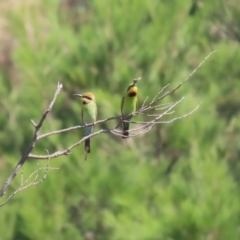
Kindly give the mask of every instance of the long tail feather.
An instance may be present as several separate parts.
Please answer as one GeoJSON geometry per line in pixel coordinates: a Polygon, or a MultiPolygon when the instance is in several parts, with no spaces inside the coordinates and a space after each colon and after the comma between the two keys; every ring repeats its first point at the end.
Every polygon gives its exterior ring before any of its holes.
{"type": "MultiPolygon", "coordinates": [[[[85,140],[85,151],[86,153],[90,153],[90,138],[89,138],[85,140]]],[[[94,127],[93,126],[85,128],[85,136],[90,135],[93,131],[94,127]]]]}
{"type": "Polygon", "coordinates": [[[124,123],[123,126],[123,132],[122,136],[123,134],[122,138],[124,139],[129,137],[129,131],[128,133],[129,127],[129,123],[124,123]]]}
{"type": "Polygon", "coordinates": [[[90,153],[90,138],[89,138],[85,140],[85,151],[86,153],[90,153]]]}

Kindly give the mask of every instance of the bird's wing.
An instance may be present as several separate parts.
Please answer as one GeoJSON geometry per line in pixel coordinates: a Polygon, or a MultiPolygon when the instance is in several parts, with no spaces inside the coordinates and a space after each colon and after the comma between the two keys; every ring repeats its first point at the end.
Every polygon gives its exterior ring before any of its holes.
{"type": "Polygon", "coordinates": [[[81,118],[83,125],[84,123],[84,116],[83,109],[82,107],[81,114],[81,118]]]}
{"type": "Polygon", "coordinates": [[[123,109],[124,101],[124,97],[122,97],[121,104],[121,113],[123,116],[123,109]]]}
{"type": "Polygon", "coordinates": [[[97,119],[97,106],[96,104],[95,111],[95,122],[97,119]]]}

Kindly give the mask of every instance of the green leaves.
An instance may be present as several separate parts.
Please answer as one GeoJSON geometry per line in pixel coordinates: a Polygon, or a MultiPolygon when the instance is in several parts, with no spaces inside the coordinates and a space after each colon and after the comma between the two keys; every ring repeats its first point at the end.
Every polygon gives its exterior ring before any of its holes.
{"type": "MultiPolygon", "coordinates": [[[[0,124],[1,128],[0,136],[1,166],[0,181],[2,185],[28,144],[33,132],[30,120],[38,120],[48,105],[59,80],[63,85],[63,90],[42,129],[42,133],[80,124],[80,104],[72,97],[73,93],[91,91],[95,94],[99,110],[98,119],[102,119],[120,114],[120,102],[127,86],[135,77],[143,77],[139,84],[139,107],[147,97],[151,99],[165,84],[170,84],[167,90],[171,90],[186,78],[211,51],[217,50],[190,79],[174,94],[165,99],[163,103],[176,101],[185,96],[184,100],[166,120],[188,113],[200,103],[200,108],[191,115],[174,123],[158,125],[147,134],[123,141],[115,136],[104,134],[94,137],[91,142],[92,151],[85,162],[83,145],[74,149],[71,155],[52,160],[50,166],[60,166],[60,171],[49,172],[43,183],[20,193],[1,209],[0,224],[1,238],[8,239],[154,239],[172,240],[239,239],[239,167],[239,103],[238,99],[240,54],[238,50],[239,40],[238,34],[240,9],[236,0],[226,3],[215,1],[207,3],[199,2],[195,14],[188,16],[192,1],[128,1],[124,0],[114,1],[61,1],[52,0],[21,4],[13,8],[3,8],[7,29],[15,43],[11,49],[12,66],[3,65],[0,76],[1,110],[0,124]]],[[[39,154],[62,149],[79,140],[83,135],[83,130],[53,136],[39,143],[34,150],[39,154]]],[[[29,160],[24,167],[25,177],[36,169],[36,163],[29,160]]],[[[16,189],[22,180],[19,174],[10,190],[16,189]]],[[[114,122],[95,128],[115,126],[114,122]]],[[[147,115],[135,119],[148,120],[147,115]]]]}

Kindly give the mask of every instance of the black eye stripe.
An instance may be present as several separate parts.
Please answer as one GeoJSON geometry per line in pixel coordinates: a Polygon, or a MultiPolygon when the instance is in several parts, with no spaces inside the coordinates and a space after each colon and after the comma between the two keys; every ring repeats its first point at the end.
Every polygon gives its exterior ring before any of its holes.
{"type": "Polygon", "coordinates": [[[87,96],[83,96],[83,98],[90,100],[92,100],[92,98],[87,96]]]}

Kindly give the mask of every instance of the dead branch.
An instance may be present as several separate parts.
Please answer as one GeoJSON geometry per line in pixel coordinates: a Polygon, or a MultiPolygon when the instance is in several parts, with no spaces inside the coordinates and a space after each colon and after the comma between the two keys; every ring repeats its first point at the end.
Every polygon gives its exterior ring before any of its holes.
{"type": "Polygon", "coordinates": [[[53,98],[49,106],[42,116],[38,124],[35,124],[33,120],[31,120],[32,123],[35,129],[32,140],[31,141],[26,151],[21,157],[19,161],[13,171],[4,184],[0,191],[0,198],[4,195],[6,190],[10,184],[21,168],[25,162],[32,150],[34,148],[37,141],[37,136],[40,129],[48,114],[51,110],[56,100],[58,95],[59,95],[62,88],[62,84],[58,83],[58,86],[53,98]]]}
{"type": "Polygon", "coordinates": [[[22,191],[27,188],[34,186],[43,182],[46,178],[49,170],[57,170],[60,168],[49,167],[49,160],[46,167],[39,167],[27,177],[27,178],[24,182],[23,170],[22,173],[21,180],[21,184],[19,188],[10,195],[8,197],[4,202],[0,204],[0,207],[4,206],[6,203],[18,193],[22,191]],[[44,171],[44,173],[40,179],[39,176],[40,171],[44,171]],[[29,184],[29,182],[34,176],[34,178],[29,184]]]}
{"type": "MultiPolygon", "coordinates": [[[[39,135],[39,131],[41,128],[47,116],[51,110],[62,88],[62,84],[58,83],[57,89],[55,93],[52,101],[47,109],[43,114],[38,124],[36,124],[32,119],[31,122],[35,129],[32,139],[25,153],[21,157],[19,161],[13,171],[4,184],[0,191],[0,198],[4,195],[7,189],[12,181],[24,164],[28,158],[36,159],[41,160],[49,160],[60,156],[67,155],[71,154],[71,150],[79,145],[87,139],[87,138],[96,136],[103,133],[109,133],[118,136],[122,137],[122,131],[118,129],[120,125],[123,121],[122,116],[112,117],[97,121],[93,123],[75,126],[69,128],[57,130],[39,135]],[[110,129],[102,129],[86,137],[84,137],[77,142],[71,145],[64,150],[60,150],[50,154],[44,155],[36,155],[31,153],[36,144],[38,140],[48,137],[52,135],[68,132],[83,128],[90,126],[96,125],[107,122],[113,120],[118,120],[118,124],[114,128],[110,129]]],[[[144,134],[151,130],[156,124],[167,124],[186,117],[190,115],[198,109],[199,105],[188,113],[178,117],[173,118],[170,120],[162,120],[163,116],[168,116],[174,113],[174,110],[178,104],[179,104],[183,101],[184,97],[177,101],[172,103],[159,104],[159,101],[174,93],[187,81],[191,78],[191,77],[202,65],[215,51],[212,51],[206,58],[176,87],[169,91],[165,91],[169,86],[169,84],[162,88],[154,97],[148,104],[148,96],[144,101],[140,109],[133,113],[128,115],[127,118],[130,118],[134,116],[141,115],[147,116],[150,119],[147,121],[130,121],[131,123],[141,125],[137,127],[129,130],[129,137],[133,137],[144,134]]],[[[0,207],[4,205],[8,201],[17,193],[29,187],[40,183],[44,180],[46,176],[38,180],[37,180],[39,168],[31,174],[27,180],[23,184],[23,180],[21,185],[14,193],[9,196],[5,202],[0,205],[0,207]],[[27,184],[29,180],[35,173],[36,177],[30,184],[27,184]]],[[[49,169],[56,169],[47,167],[46,174],[49,169]]]]}

